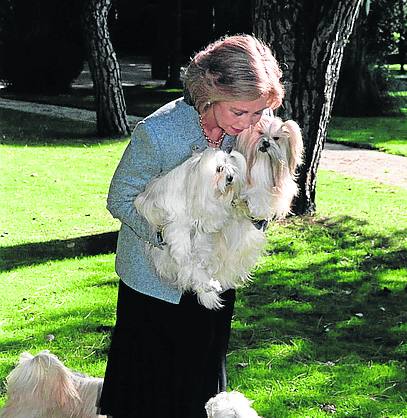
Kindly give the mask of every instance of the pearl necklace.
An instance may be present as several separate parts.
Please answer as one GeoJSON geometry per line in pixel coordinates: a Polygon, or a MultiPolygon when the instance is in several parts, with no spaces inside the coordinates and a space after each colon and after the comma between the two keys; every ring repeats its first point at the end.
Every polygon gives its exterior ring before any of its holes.
{"type": "Polygon", "coordinates": [[[203,115],[199,114],[199,123],[203,134],[208,143],[214,145],[215,147],[219,147],[223,140],[226,134],[227,133],[223,130],[222,129],[222,133],[219,139],[215,140],[209,138],[204,129],[202,120],[202,116],[203,115]]]}

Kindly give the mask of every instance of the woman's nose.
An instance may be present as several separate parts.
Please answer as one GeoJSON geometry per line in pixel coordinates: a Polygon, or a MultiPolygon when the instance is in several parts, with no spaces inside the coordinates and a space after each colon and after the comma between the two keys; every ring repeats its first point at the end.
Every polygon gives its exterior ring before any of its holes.
{"type": "Polygon", "coordinates": [[[258,115],[253,115],[247,114],[241,119],[241,123],[239,127],[241,129],[246,129],[256,124],[260,118],[258,115]]]}

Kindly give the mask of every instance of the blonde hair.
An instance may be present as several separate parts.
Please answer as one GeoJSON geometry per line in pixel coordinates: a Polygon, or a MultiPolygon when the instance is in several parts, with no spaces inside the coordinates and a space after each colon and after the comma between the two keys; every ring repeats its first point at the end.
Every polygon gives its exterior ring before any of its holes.
{"type": "Polygon", "coordinates": [[[269,47],[261,41],[250,35],[236,35],[223,38],[209,45],[193,57],[183,76],[184,88],[184,98],[201,113],[212,103],[219,101],[250,101],[255,100],[264,95],[268,96],[268,105],[274,109],[280,106],[284,95],[284,90],[280,81],[282,74],[278,64],[269,47]]]}

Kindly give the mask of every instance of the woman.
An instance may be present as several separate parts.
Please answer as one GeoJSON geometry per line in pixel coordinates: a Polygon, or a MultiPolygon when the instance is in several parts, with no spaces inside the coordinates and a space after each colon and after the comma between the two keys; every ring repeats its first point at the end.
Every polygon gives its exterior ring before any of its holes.
{"type": "Polygon", "coordinates": [[[226,386],[224,367],[235,297],[234,288],[223,293],[224,308],[218,311],[208,310],[198,303],[195,295],[190,293],[181,295],[178,290],[158,278],[145,252],[145,244],[156,246],[164,245],[157,236],[152,235],[149,225],[136,211],[133,204],[135,198],[153,178],[163,175],[189,158],[193,151],[200,151],[209,146],[227,150],[233,147],[235,136],[248,127],[256,124],[264,111],[278,107],[282,102],[283,90],[280,82],[281,72],[269,48],[252,36],[244,35],[224,38],[210,45],[193,58],[184,75],[184,97],[167,104],[139,123],[113,177],[108,198],[108,210],[123,223],[119,233],[116,261],[116,270],[120,278],[116,320],[100,404],[102,413],[118,418],[198,418],[206,416],[204,406],[206,401],[226,386]]]}

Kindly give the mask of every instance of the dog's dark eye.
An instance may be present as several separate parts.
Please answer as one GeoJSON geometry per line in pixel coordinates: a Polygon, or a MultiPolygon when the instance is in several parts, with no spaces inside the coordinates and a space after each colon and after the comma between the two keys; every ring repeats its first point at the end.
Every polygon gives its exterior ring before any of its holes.
{"type": "Polygon", "coordinates": [[[280,138],[281,137],[275,136],[272,138],[276,141],[278,141],[280,138]]]}
{"type": "Polygon", "coordinates": [[[216,172],[220,173],[221,172],[222,172],[224,168],[222,166],[218,166],[216,169],[216,172]]]}

